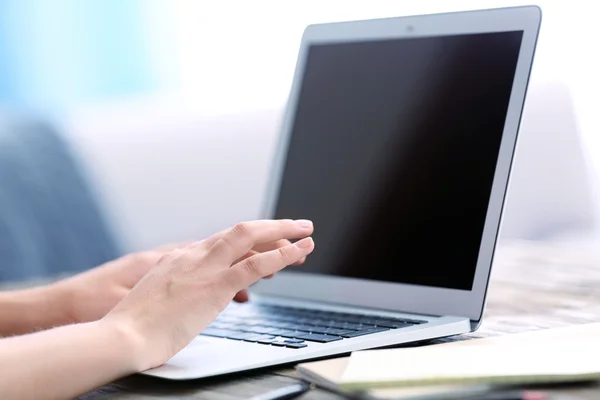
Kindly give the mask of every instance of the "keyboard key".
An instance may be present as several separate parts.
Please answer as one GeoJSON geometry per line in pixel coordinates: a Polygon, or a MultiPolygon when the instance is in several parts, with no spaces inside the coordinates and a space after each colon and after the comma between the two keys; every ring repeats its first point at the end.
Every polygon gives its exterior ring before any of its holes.
{"type": "Polygon", "coordinates": [[[267,321],[269,322],[265,322],[263,326],[265,327],[290,330],[295,330],[295,326],[300,325],[296,323],[287,322],[271,321],[267,321]]]}
{"type": "Polygon", "coordinates": [[[257,342],[260,337],[260,335],[246,335],[242,340],[246,342],[257,342]]]}
{"type": "Polygon", "coordinates": [[[404,327],[412,326],[413,324],[404,323],[402,322],[382,321],[376,321],[376,326],[378,327],[382,327],[392,329],[396,329],[404,327]]]}
{"type": "MultiPolygon", "coordinates": [[[[276,341],[269,343],[274,346],[281,347],[286,347],[288,344],[288,343],[283,342],[279,341],[276,341]]],[[[291,343],[289,344],[290,345],[291,345],[291,343]]]]}
{"type": "Polygon", "coordinates": [[[327,331],[331,330],[330,329],[329,327],[311,326],[313,327],[308,327],[308,329],[310,333],[323,334],[328,333],[327,331]]]}
{"type": "Polygon", "coordinates": [[[316,326],[302,325],[299,324],[292,327],[290,328],[298,331],[302,331],[318,333],[317,330],[320,329],[328,329],[326,328],[320,328],[316,326]]]}
{"type": "Polygon", "coordinates": [[[291,322],[293,322],[297,320],[297,318],[293,316],[287,315],[278,316],[280,315],[276,316],[270,316],[266,318],[269,321],[291,322]]]}
{"type": "Polygon", "coordinates": [[[257,326],[269,326],[271,325],[269,321],[265,319],[245,319],[243,320],[245,325],[256,327],[257,326]]]}
{"type": "Polygon", "coordinates": [[[276,335],[287,338],[296,338],[300,337],[297,335],[309,334],[308,332],[300,331],[285,330],[281,330],[276,333],[273,333],[276,335]]]}
{"type": "Polygon", "coordinates": [[[271,322],[267,325],[270,327],[278,328],[283,329],[288,329],[295,330],[295,326],[298,325],[298,324],[290,322],[271,322]]]}
{"type": "Polygon", "coordinates": [[[295,336],[295,338],[300,339],[317,342],[321,343],[325,343],[340,340],[343,338],[341,337],[332,335],[316,334],[302,334],[295,336]]]}
{"type": "Polygon", "coordinates": [[[300,343],[304,342],[304,340],[298,339],[285,339],[284,342],[287,343],[300,343]]]}
{"type": "Polygon", "coordinates": [[[250,332],[258,334],[272,335],[279,331],[280,329],[275,328],[271,328],[259,326],[257,327],[253,327],[248,331],[250,332]]]}
{"type": "Polygon", "coordinates": [[[383,318],[384,321],[393,323],[402,324],[416,325],[417,324],[427,323],[427,321],[417,320],[405,318],[383,318]]]}
{"type": "Polygon", "coordinates": [[[404,322],[411,324],[424,324],[428,322],[423,320],[405,319],[404,322]]]}
{"type": "Polygon", "coordinates": [[[231,335],[232,331],[223,330],[219,329],[214,329],[208,328],[210,329],[206,329],[200,334],[203,335],[208,336],[226,338],[230,333],[231,335]]]}
{"type": "MultiPolygon", "coordinates": [[[[340,322],[352,323],[361,324],[365,323],[365,324],[369,323],[364,317],[360,316],[356,316],[354,317],[350,317],[342,319],[339,319],[340,322]]],[[[338,319],[335,320],[338,321],[338,319]]]]}
{"type": "Polygon", "coordinates": [[[381,332],[390,330],[388,329],[390,328],[372,328],[374,329],[363,330],[345,334],[341,335],[342,337],[346,338],[350,338],[381,332]]]}
{"type": "Polygon", "coordinates": [[[242,324],[238,324],[236,325],[232,325],[231,328],[228,329],[234,331],[247,332],[252,332],[254,327],[253,327],[249,325],[242,324]]]}
{"type": "Polygon", "coordinates": [[[257,343],[263,344],[267,344],[267,345],[279,340],[277,338],[273,338],[271,339],[267,339],[257,340],[257,343]]]}
{"type": "Polygon", "coordinates": [[[241,332],[232,332],[231,334],[227,335],[227,339],[238,340],[243,340],[252,338],[255,335],[251,333],[241,332]]]}
{"type": "Polygon", "coordinates": [[[338,336],[342,336],[345,334],[347,334],[355,332],[354,330],[345,330],[332,328],[330,329],[325,329],[325,331],[320,333],[333,335],[338,336]]]}
{"type": "Polygon", "coordinates": [[[243,339],[243,341],[250,342],[256,342],[268,340],[274,340],[275,338],[274,336],[262,335],[252,335],[254,336],[250,336],[243,339]]]}
{"type": "Polygon", "coordinates": [[[313,320],[309,323],[305,323],[306,325],[313,326],[328,326],[328,324],[333,322],[335,321],[323,319],[316,319],[314,320],[313,320]]]}
{"type": "Polygon", "coordinates": [[[394,329],[411,325],[403,322],[381,319],[363,318],[356,322],[364,326],[370,325],[372,327],[376,326],[379,327],[384,327],[394,329]]]}
{"type": "Polygon", "coordinates": [[[354,321],[357,323],[369,325],[377,325],[380,323],[385,321],[384,319],[364,317],[360,318],[358,318],[357,321],[354,321]]]}
{"type": "Polygon", "coordinates": [[[298,349],[307,347],[307,344],[303,343],[287,343],[285,347],[289,348],[298,349]]]}
{"type": "Polygon", "coordinates": [[[331,321],[327,321],[322,325],[329,328],[341,329],[345,329],[345,322],[333,321],[332,319],[331,321]]]}
{"type": "Polygon", "coordinates": [[[334,321],[330,321],[326,326],[329,328],[339,329],[344,330],[361,330],[373,328],[376,326],[370,325],[365,325],[359,324],[334,321]]]}
{"type": "Polygon", "coordinates": [[[345,324],[345,328],[352,330],[365,330],[375,328],[375,325],[371,325],[359,324],[348,323],[350,324],[345,324]]]}
{"type": "Polygon", "coordinates": [[[234,326],[233,324],[223,323],[216,323],[216,322],[209,325],[209,328],[216,329],[225,329],[225,330],[229,329],[233,326],[234,326]]]}

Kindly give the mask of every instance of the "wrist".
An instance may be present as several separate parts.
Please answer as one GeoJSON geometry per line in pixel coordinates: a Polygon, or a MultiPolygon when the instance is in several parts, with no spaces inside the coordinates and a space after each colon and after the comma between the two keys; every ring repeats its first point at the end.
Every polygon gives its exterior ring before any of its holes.
{"type": "Polygon", "coordinates": [[[67,280],[59,281],[39,289],[41,297],[45,299],[45,311],[51,314],[54,320],[53,327],[81,322],[77,315],[76,310],[77,299],[75,293],[72,289],[68,279],[67,280]]]}
{"type": "Polygon", "coordinates": [[[15,335],[24,334],[68,324],[73,322],[68,313],[66,307],[68,303],[67,294],[63,289],[51,285],[42,287],[0,293],[0,309],[2,309],[2,315],[0,318],[0,336],[7,335],[15,335]]]}
{"type": "Polygon", "coordinates": [[[118,344],[114,350],[118,353],[119,365],[125,366],[128,374],[137,373],[146,370],[152,367],[145,357],[149,352],[147,348],[147,340],[139,332],[134,329],[133,324],[129,323],[125,319],[112,317],[106,317],[94,322],[88,323],[94,325],[106,336],[110,343],[118,344]]]}

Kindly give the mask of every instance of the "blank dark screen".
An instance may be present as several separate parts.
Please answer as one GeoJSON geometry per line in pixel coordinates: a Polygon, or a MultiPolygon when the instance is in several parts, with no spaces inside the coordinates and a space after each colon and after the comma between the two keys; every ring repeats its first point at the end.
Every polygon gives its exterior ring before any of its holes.
{"type": "Polygon", "coordinates": [[[315,45],[309,48],[275,211],[275,218],[309,218],[315,223],[315,250],[303,267],[292,267],[295,274],[304,272],[466,290],[471,290],[523,32],[496,33],[315,45]]]}

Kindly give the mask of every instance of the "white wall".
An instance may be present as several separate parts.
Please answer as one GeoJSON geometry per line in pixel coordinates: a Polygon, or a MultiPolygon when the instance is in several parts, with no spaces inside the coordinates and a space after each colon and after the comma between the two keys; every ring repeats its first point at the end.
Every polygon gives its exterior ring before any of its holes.
{"type": "MultiPolygon", "coordinates": [[[[305,1],[291,0],[284,2],[246,1],[148,0],[148,19],[168,17],[178,23],[168,28],[157,29],[155,35],[175,37],[169,44],[177,47],[180,90],[145,105],[125,103],[75,110],[68,116],[66,129],[80,147],[94,177],[101,184],[103,198],[120,234],[132,251],[164,242],[205,236],[228,224],[257,215],[277,127],[277,113],[281,108],[288,92],[300,37],[307,23],[516,4],[512,1],[455,1],[450,5],[440,1],[305,1]]],[[[507,207],[504,234],[513,237],[544,238],[560,229],[584,226],[600,203],[597,199],[597,175],[600,170],[600,121],[595,99],[600,90],[596,76],[600,66],[594,56],[593,13],[575,0],[567,4],[540,0],[544,10],[543,26],[539,43],[507,207]]]]}
{"type": "Polygon", "coordinates": [[[65,115],[60,127],[74,145],[114,232],[126,251],[135,251],[155,247],[166,243],[185,241],[206,237],[237,222],[260,217],[268,174],[279,126],[281,109],[253,108],[244,112],[217,112],[205,109],[187,109],[163,99],[158,101],[150,100],[101,105],[74,110],[65,115]]]}
{"type": "MultiPolygon", "coordinates": [[[[328,21],[369,18],[529,4],[531,2],[508,0],[425,0],[415,1],[381,0],[364,1],[352,0],[256,0],[248,1],[232,0],[210,1],[184,0],[151,0],[148,4],[149,21],[156,21],[157,15],[167,16],[175,23],[168,29],[178,50],[175,63],[181,84],[178,96],[183,96],[193,103],[216,109],[244,108],[248,105],[279,105],[287,95],[302,31],[307,24],[328,21]]],[[[600,88],[600,60],[597,49],[598,28],[594,2],[546,0],[534,2],[543,8],[543,21],[531,82],[540,84],[561,85],[566,89],[573,102],[576,123],[580,132],[584,162],[590,167],[590,175],[581,179],[589,179],[597,197],[598,177],[600,173],[600,115],[597,111],[600,88]]],[[[597,211],[600,216],[600,201],[596,201],[597,211]]]]}

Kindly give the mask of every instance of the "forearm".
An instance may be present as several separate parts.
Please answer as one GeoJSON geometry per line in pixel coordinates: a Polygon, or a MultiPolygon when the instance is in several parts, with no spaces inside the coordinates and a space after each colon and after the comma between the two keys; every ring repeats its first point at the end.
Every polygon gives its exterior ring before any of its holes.
{"type": "Polygon", "coordinates": [[[134,373],[141,369],[136,362],[136,355],[142,343],[129,333],[113,325],[109,325],[101,321],[71,325],[22,336],[0,339],[0,399],[34,399],[41,400],[74,398],[120,377],[134,373]]]}
{"type": "Polygon", "coordinates": [[[0,292],[0,337],[24,334],[68,324],[73,322],[67,310],[69,301],[67,291],[57,284],[24,290],[0,292]]]}

